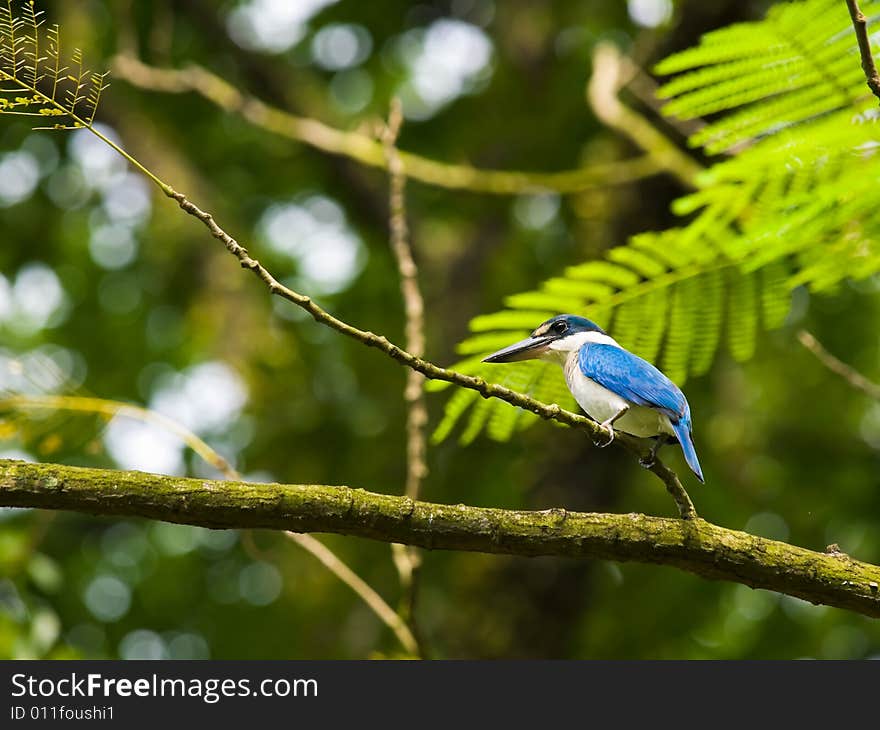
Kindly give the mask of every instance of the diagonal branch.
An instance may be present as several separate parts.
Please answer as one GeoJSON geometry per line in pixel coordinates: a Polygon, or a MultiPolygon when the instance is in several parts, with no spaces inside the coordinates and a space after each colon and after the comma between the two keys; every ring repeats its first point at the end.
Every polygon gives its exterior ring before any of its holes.
{"type": "Polygon", "coordinates": [[[308,532],[329,532],[434,549],[457,550],[525,556],[551,555],[668,565],[701,576],[773,591],[875,617],[880,617],[880,567],[858,561],[838,551],[818,552],[716,526],[702,519],[682,520],[627,514],[572,513],[561,509],[533,512],[434,504],[338,486],[260,484],[230,481],[216,481],[0,460],[0,506],[69,510],[99,515],[140,517],[213,528],[261,528],[308,532]]]}
{"type": "Polygon", "coordinates": [[[867,84],[874,95],[880,98],[880,75],[874,61],[867,29],[867,21],[858,4],[857,0],[845,0],[851,17],[860,52],[862,68],[865,74],[867,84]]]}
{"type": "MultiPolygon", "coordinates": [[[[302,308],[318,322],[366,345],[379,350],[400,363],[432,379],[445,381],[478,392],[485,398],[494,397],[531,412],[546,420],[551,420],[582,429],[598,444],[606,444],[607,434],[594,420],[569,412],[555,404],[549,405],[499,385],[488,383],[483,379],[445,369],[412,354],[392,343],[384,336],[361,330],[333,316],[314,303],[312,299],[283,285],[242,246],[218,225],[211,214],[200,209],[183,195],[162,182],[162,191],[176,201],[182,210],[202,222],[209,230],[239,261],[242,268],[249,270],[265,284],[271,293],[302,308]]],[[[675,501],[682,518],[689,519],[696,516],[696,511],[678,476],[658,459],[653,459],[645,467],[660,478],[675,501]]],[[[615,436],[614,444],[628,449],[642,460],[648,457],[649,448],[642,440],[622,433],[615,436]]]]}
{"type": "Polygon", "coordinates": [[[117,416],[135,419],[168,431],[178,438],[190,448],[202,459],[230,479],[237,479],[241,477],[226,459],[195,434],[161,413],[132,404],[95,397],[62,395],[36,395],[16,394],[0,398],[0,413],[7,411],[32,411],[36,410],[63,411],[95,414],[111,417],[117,416]]]}
{"type": "Polygon", "coordinates": [[[311,554],[356,594],[393,632],[405,650],[414,657],[419,657],[422,653],[413,634],[401,616],[393,610],[379,594],[332,551],[320,541],[308,534],[287,531],[285,535],[311,554]]]}
{"type": "Polygon", "coordinates": [[[797,336],[800,343],[808,350],[827,368],[842,378],[852,387],[861,391],[873,399],[880,401],[880,385],[870,380],[848,364],[840,360],[829,352],[825,348],[811,333],[801,329],[797,336]]]}

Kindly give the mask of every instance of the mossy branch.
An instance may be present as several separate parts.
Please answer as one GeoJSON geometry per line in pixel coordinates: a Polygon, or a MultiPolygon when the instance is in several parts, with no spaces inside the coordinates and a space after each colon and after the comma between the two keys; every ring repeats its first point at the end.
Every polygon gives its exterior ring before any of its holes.
{"type": "Polygon", "coordinates": [[[698,519],[680,520],[633,514],[574,513],[559,509],[535,512],[435,504],[339,486],[261,484],[230,481],[216,481],[0,460],[0,505],[76,511],[96,515],[138,517],[213,528],[258,528],[352,535],[384,542],[395,542],[431,549],[457,550],[525,556],[551,555],[667,565],[701,576],[769,590],[875,617],[880,617],[880,566],[863,563],[835,550],[822,553],[728,529],[698,519]]]}

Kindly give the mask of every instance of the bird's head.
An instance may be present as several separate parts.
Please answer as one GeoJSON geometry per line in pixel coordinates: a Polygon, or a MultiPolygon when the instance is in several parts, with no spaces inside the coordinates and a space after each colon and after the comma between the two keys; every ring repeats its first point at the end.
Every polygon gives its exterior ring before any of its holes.
{"type": "Polygon", "coordinates": [[[505,363],[533,359],[564,361],[570,352],[577,350],[586,342],[600,342],[616,344],[614,340],[601,328],[592,321],[576,315],[564,314],[552,318],[542,323],[525,339],[502,349],[485,358],[482,362],[493,363],[505,363]]]}

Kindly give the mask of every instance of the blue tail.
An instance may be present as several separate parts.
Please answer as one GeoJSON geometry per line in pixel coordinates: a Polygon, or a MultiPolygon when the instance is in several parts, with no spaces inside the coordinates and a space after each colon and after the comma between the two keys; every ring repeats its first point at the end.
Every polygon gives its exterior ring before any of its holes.
{"type": "Polygon", "coordinates": [[[683,418],[673,425],[673,427],[688,465],[700,481],[700,482],[705,483],[701,468],[699,462],[692,439],[689,419],[683,418]]]}

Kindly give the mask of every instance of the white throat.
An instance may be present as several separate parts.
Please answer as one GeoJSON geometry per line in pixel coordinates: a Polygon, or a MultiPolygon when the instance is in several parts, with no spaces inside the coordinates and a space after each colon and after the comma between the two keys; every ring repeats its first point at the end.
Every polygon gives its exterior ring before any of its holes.
{"type": "Polygon", "coordinates": [[[607,334],[595,331],[588,331],[575,333],[551,342],[542,357],[544,359],[564,364],[570,353],[578,351],[586,343],[603,344],[620,347],[619,343],[607,334]]]}

